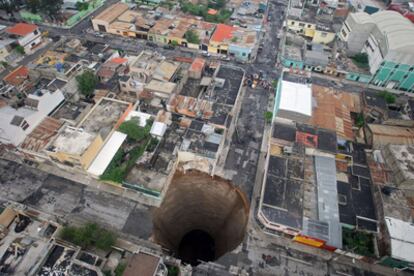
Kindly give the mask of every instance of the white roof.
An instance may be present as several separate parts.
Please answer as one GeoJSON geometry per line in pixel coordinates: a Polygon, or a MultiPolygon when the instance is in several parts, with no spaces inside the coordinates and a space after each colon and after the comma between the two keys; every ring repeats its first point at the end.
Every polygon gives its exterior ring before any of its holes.
{"type": "Polygon", "coordinates": [[[414,262],[414,224],[397,219],[389,217],[385,217],[386,224],[391,238],[391,254],[393,258],[410,262],[414,262]]]}
{"type": "Polygon", "coordinates": [[[102,148],[88,169],[88,172],[96,176],[99,176],[103,174],[115,155],[118,150],[121,146],[127,136],[126,134],[116,131],[115,131],[102,148]]]}
{"type": "Polygon", "coordinates": [[[159,122],[154,122],[150,131],[150,134],[155,136],[162,137],[164,134],[167,128],[167,125],[165,123],[159,122]]]}
{"type": "Polygon", "coordinates": [[[280,97],[279,108],[281,110],[285,110],[295,112],[309,116],[313,115],[312,114],[312,91],[310,86],[305,84],[296,83],[282,80],[280,92],[281,93],[280,97]]]}
{"type": "Polygon", "coordinates": [[[135,117],[138,117],[139,119],[139,126],[141,127],[145,127],[146,125],[147,120],[151,118],[153,116],[150,114],[137,111],[132,111],[127,115],[126,120],[126,121],[130,120],[135,117]]]}
{"type": "Polygon", "coordinates": [[[37,108],[25,106],[15,109],[10,106],[6,106],[0,109],[0,143],[11,144],[17,146],[23,142],[27,135],[53,111],[64,100],[64,96],[60,90],[56,90],[54,93],[47,90],[41,90],[41,92],[34,94],[29,94],[28,99],[37,103],[37,108]],[[12,124],[13,118],[22,118],[20,125],[12,124]],[[25,129],[21,128],[26,125],[23,121],[27,121],[28,127],[25,129]]]}

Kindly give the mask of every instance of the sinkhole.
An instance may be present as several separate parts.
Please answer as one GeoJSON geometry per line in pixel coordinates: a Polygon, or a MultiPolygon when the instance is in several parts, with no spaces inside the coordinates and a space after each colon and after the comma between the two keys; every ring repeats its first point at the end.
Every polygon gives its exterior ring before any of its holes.
{"type": "Polygon", "coordinates": [[[155,242],[170,250],[184,262],[194,266],[203,261],[213,261],[236,248],[243,240],[245,233],[249,210],[249,205],[244,193],[230,182],[219,177],[212,177],[207,174],[196,171],[189,171],[185,173],[177,171],[174,176],[164,199],[160,207],[154,210],[153,219],[153,235],[155,242]]]}

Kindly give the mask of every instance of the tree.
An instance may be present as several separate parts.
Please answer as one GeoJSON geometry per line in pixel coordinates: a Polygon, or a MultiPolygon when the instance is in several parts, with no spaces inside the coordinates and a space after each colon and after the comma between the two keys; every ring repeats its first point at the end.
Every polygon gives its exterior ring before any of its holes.
{"type": "Polygon", "coordinates": [[[92,71],[88,70],[82,74],[77,76],[76,78],[78,85],[78,87],[82,94],[86,96],[86,97],[90,97],[93,93],[95,88],[98,83],[98,79],[92,71]]]}
{"type": "Polygon", "coordinates": [[[63,4],[63,0],[40,0],[41,5],[40,6],[41,11],[48,15],[51,18],[55,18],[60,14],[61,8],[63,4]]]}
{"type": "Polygon", "coordinates": [[[17,9],[17,1],[9,0],[0,0],[0,9],[2,9],[6,11],[9,14],[13,15],[13,11],[16,11],[17,9]]]}
{"type": "Polygon", "coordinates": [[[395,103],[396,99],[396,96],[391,93],[387,91],[383,91],[379,93],[379,96],[385,99],[385,100],[388,104],[392,104],[395,103]]]}
{"type": "Polygon", "coordinates": [[[40,8],[41,4],[40,0],[28,0],[26,6],[27,4],[27,7],[30,11],[32,13],[37,13],[40,8]]]}
{"type": "Polygon", "coordinates": [[[145,127],[140,127],[139,124],[139,118],[137,117],[133,117],[132,119],[122,123],[119,127],[119,131],[124,133],[127,134],[128,138],[139,142],[145,138],[147,138],[151,129],[153,121],[153,119],[148,119],[146,123],[145,127]]]}
{"type": "Polygon", "coordinates": [[[184,35],[186,39],[189,43],[195,44],[199,44],[200,40],[198,35],[195,31],[191,30],[187,30],[189,31],[186,31],[185,35],[184,35]]]}
{"type": "Polygon", "coordinates": [[[20,54],[24,55],[25,54],[25,50],[24,47],[23,47],[20,45],[19,45],[15,47],[15,50],[20,54]]]}
{"type": "Polygon", "coordinates": [[[76,5],[76,9],[80,11],[87,10],[89,7],[89,3],[87,2],[76,2],[75,7],[76,5]]]}

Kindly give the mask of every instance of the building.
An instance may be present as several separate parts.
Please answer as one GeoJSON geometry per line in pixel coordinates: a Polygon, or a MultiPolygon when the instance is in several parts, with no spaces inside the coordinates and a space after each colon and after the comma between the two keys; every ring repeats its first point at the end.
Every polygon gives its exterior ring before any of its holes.
{"type": "Polygon", "coordinates": [[[371,15],[362,12],[350,14],[344,23],[342,28],[338,35],[341,40],[345,41],[350,55],[361,53],[366,53],[368,57],[369,70],[372,76],[369,82],[374,85],[411,92],[414,91],[414,24],[397,12],[393,11],[381,11],[371,15]]]}
{"type": "Polygon", "coordinates": [[[33,24],[19,23],[11,27],[6,30],[6,34],[7,32],[11,38],[13,38],[17,39],[17,43],[22,47],[23,47],[26,53],[30,52],[42,42],[42,39],[39,27],[33,24]]]}
{"type": "Polygon", "coordinates": [[[133,276],[137,275],[144,276],[167,276],[168,271],[161,258],[161,257],[149,253],[143,252],[138,252],[132,256],[129,260],[125,270],[123,274],[125,276],[133,276]]]}
{"type": "MultiPolygon", "coordinates": [[[[94,106],[78,125],[74,127],[70,126],[64,126],[50,143],[45,150],[50,159],[58,165],[65,165],[65,168],[69,167],[73,167],[77,169],[86,170],[89,168],[103,148],[107,150],[103,145],[112,144],[111,150],[115,147],[122,138],[121,135],[116,134],[115,130],[125,119],[133,106],[129,103],[107,98],[101,98],[98,103],[94,106]],[[115,131],[115,137],[113,137],[115,131]]],[[[98,174],[99,168],[105,165],[105,160],[97,160],[99,161],[90,172],[94,175],[98,174]]]]}
{"type": "Polygon", "coordinates": [[[110,24],[114,22],[118,17],[129,9],[128,5],[124,3],[119,2],[119,3],[113,5],[109,7],[101,13],[93,18],[92,21],[92,25],[94,30],[98,32],[109,32],[110,26],[110,24]]]}
{"type": "Polygon", "coordinates": [[[294,83],[289,81],[281,80],[277,88],[276,94],[276,98],[274,110],[274,114],[278,117],[294,121],[302,122],[306,122],[311,118],[312,114],[312,92],[311,85],[307,84],[294,83]]]}
{"type": "Polygon", "coordinates": [[[244,29],[236,26],[232,26],[223,24],[218,24],[210,40],[208,50],[210,53],[228,55],[233,56],[237,59],[244,61],[254,59],[256,52],[256,48],[257,32],[244,29]]]}
{"type": "Polygon", "coordinates": [[[414,193],[409,191],[414,187],[414,171],[412,167],[412,162],[414,161],[414,157],[413,150],[414,152],[414,147],[410,145],[395,145],[389,144],[384,147],[382,151],[382,155],[385,162],[392,171],[394,183],[398,188],[402,189],[406,189],[406,194],[414,194],[414,193]]]}
{"type": "Polygon", "coordinates": [[[1,40],[0,41],[0,61],[5,62],[7,62],[7,58],[10,54],[12,50],[12,43],[15,41],[12,39],[3,39],[1,40]]]}
{"type": "Polygon", "coordinates": [[[414,250],[414,227],[412,223],[403,221],[395,218],[389,217],[385,217],[386,226],[391,239],[391,257],[401,261],[408,262],[410,267],[414,262],[414,255],[412,254],[414,250]]]}
{"type": "Polygon", "coordinates": [[[287,17],[286,28],[291,31],[301,35],[314,43],[324,44],[328,44],[334,41],[336,34],[332,28],[332,24],[335,8],[329,7],[329,5],[315,7],[313,6],[305,5],[306,1],[297,0],[289,2],[288,13],[287,17]]]}
{"type": "Polygon", "coordinates": [[[365,130],[365,137],[368,144],[372,145],[372,147],[377,149],[389,144],[402,145],[414,145],[414,128],[394,126],[390,126],[377,124],[368,124],[365,130]]]}
{"type": "Polygon", "coordinates": [[[0,114],[1,118],[0,123],[0,142],[4,144],[11,144],[18,147],[25,139],[36,127],[39,124],[58,107],[61,105],[64,100],[63,94],[59,89],[53,92],[46,90],[36,90],[35,92],[27,96],[22,107],[16,108],[8,105],[0,107],[0,114]]]}

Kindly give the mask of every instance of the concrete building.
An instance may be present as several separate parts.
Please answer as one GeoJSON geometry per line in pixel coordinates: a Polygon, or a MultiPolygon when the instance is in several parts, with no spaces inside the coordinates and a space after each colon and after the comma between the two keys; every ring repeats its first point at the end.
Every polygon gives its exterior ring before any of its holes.
{"type": "Polygon", "coordinates": [[[0,142],[6,144],[10,144],[17,146],[23,142],[27,135],[29,135],[36,127],[39,124],[61,104],[64,100],[63,93],[59,90],[52,92],[45,90],[39,90],[30,95],[26,98],[24,106],[16,109],[11,106],[7,105],[0,107],[0,142]]]}
{"type": "Polygon", "coordinates": [[[12,38],[16,38],[19,45],[23,47],[26,53],[29,53],[37,46],[42,42],[42,39],[41,34],[37,26],[33,24],[19,23],[7,29],[6,31],[9,35],[12,38]]]}
{"type": "Polygon", "coordinates": [[[342,28],[338,35],[347,45],[350,55],[362,52],[368,55],[369,66],[372,77],[370,83],[378,86],[406,91],[414,92],[414,25],[406,18],[394,11],[381,11],[371,15],[362,12],[350,14],[344,23],[342,28]]]}
{"type": "Polygon", "coordinates": [[[392,171],[392,175],[396,186],[401,189],[406,189],[406,193],[411,193],[409,192],[414,186],[414,171],[413,167],[414,157],[414,147],[410,145],[395,145],[389,144],[383,148],[382,153],[384,160],[388,166],[392,171]]]}
{"type": "MultiPolygon", "coordinates": [[[[101,98],[99,102],[94,106],[80,123],[75,127],[67,126],[62,129],[53,141],[51,141],[45,151],[49,158],[58,165],[62,164],[68,167],[72,167],[83,170],[87,170],[107,142],[110,141],[113,134],[117,128],[125,119],[133,107],[130,103],[107,98],[101,98]]],[[[94,174],[99,170],[94,168],[91,173],[94,174]]],[[[122,137],[115,139],[114,146],[122,137]]]]}
{"type": "Polygon", "coordinates": [[[410,267],[412,267],[414,260],[414,253],[413,255],[414,247],[414,227],[412,223],[400,220],[395,218],[389,217],[385,217],[385,220],[388,232],[391,239],[391,257],[402,261],[410,263],[410,267]]]}

